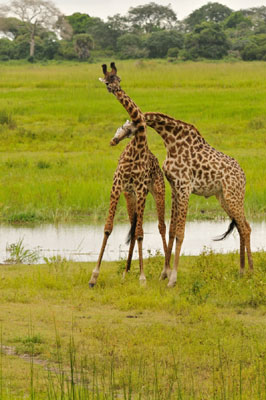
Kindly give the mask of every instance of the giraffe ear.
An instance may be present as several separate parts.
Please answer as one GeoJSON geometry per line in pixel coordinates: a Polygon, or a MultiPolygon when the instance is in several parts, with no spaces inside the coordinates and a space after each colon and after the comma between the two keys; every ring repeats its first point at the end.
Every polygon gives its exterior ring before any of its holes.
{"type": "Polygon", "coordinates": [[[116,75],[117,73],[117,69],[114,62],[111,62],[110,66],[112,69],[112,71],[111,72],[116,75]]]}
{"type": "Polygon", "coordinates": [[[107,65],[105,64],[102,65],[102,70],[105,76],[107,73],[107,65]]]}

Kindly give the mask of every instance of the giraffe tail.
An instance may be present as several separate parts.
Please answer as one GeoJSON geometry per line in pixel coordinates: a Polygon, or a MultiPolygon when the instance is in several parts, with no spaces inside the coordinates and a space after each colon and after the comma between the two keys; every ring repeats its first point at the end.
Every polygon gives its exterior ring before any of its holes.
{"type": "Polygon", "coordinates": [[[129,231],[126,242],[126,244],[129,244],[134,236],[135,236],[135,233],[137,221],[137,214],[135,211],[134,215],[130,230],[129,231]]]}
{"type": "Polygon", "coordinates": [[[227,236],[231,234],[234,229],[237,225],[235,220],[233,218],[229,226],[227,231],[223,234],[222,235],[217,237],[218,238],[212,239],[215,241],[219,241],[224,240],[227,236]]]}

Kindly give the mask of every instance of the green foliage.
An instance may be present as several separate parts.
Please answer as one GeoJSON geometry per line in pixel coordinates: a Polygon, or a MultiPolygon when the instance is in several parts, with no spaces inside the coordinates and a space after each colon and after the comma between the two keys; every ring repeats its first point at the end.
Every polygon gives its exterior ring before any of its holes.
{"type": "Polygon", "coordinates": [[[162,58],[166,57],[167,53],[170,48],[176,48],[180,49],[183,47],[184,39],[183,35],[176,31],[157,31],[159,32],[154,32],[146,39],[145,46],[148,50],[148,54],[150,58],[155,58],[157,57],[162,58]]]}
{"type": "Polygon", "coordinates": [[[24,34],[24,35],[18,35],[14,41],[14,50],[12,58],[17,59],[26,59],[29,55],[29,53],[30,47],[28,34],[24,34]]]}
{"type": "Polygon", "coordinates": [[[196,59],[199,57],[210,59],[220,59],[227,54],[229,48],[229,44],[227,40],[226,36],[219,24],[211,23],[207,23],[205,22],[195,27],[194,32],[187,35],[185,41],[185,49],[188,55],[188,59],[196,59]]]}
{"type": "Polygon", "coordinates": [[[6,247],[6,252],[8,253],[8,257],[5,261],[8,263],[15,264],[24,264],[22,263],[31,264],[36,262],[40,259],[39,258],[38,250],[32,250],[26,249],[23,243],[23,238],[19,239],[17,243],[8,244],[6,247]]]}
{"type": "Polygon", "coordinates": [[[90,51],[93,47],[93,41],[92,37],[88,34],[76,34],[74,37],[74,45],[75,51],[77,55],[80,60],[85,60],[89,58],[90,56],[90,51]]]}
{"type": "Polygon", "coordinates": [[[167,57],[170,59],[177,59],[180,49],[177,47],[172,47],[174,48],[169,48],[167,52],[167,57]]]}
{"type": "Polygon", "coordinates": [[[117,48],[119,52],[121,59],[140,58],[147,56],[147,52],[143,47],[143,42],[140,36],[135,34],[131,34],[129,33],[119,37],[117,41],[117,48]]]}
{"type": "Polygon", "coordinates": [[[12,41],[11,40],[2,38],[1,40],[0,38],[0,61],[5,61],[9,60],[12,56],[13,52],[13,48],[14,46],[12,41]]]}
{"type": "Polygon", "coordinates": [[[0,125],[6,126],[10,129],[15,129],[16,127],[16,123],[14,119],[12,114],[7,111],[8,110],[2,109],[4,110],[0,110],[0,125]]]}
{"type": "Polygon", "coordinates": [[[186,27],[190,30],[194,29],[196,25],[200,25],[205,22],[219,23],[225,20],[232,12],[232,10],[226,6],[220,3],[216,2],[208,2],[207,4],[192,12],[185,20],[186,27]]]}
{"type": "Polygon", "coordinates": [[[58,55],[61,59],[61,56],[63,59],[70,60],[76,59],[77,55],[75,51],[73,41],[61,40],[59,46],[58,55]]]}
{"type": "MultiPolygon", "coordinates": [[[[107,23],[98,17],[91,17],[87,14],[76,12],[67,17],[59,16],[57,22],[53,28],[41,23],[34,24],[30,21],[24,21],[14,18],[0,17],[0,30],[14,40],[0,39],[0,61],[7,61],[11,59],[26,59],[31,62],[38,60],[62,59],[71,60],[76,59],[81,61],[90,58],[117,57],[122,59],[153,58],[166,58],[169,48],[178,48],[180,60],[215,59],[226,58],[227,60],[241,58],[245,60],[264,60],[265,48],[256,42],[260,40],[254,37],[266,34],[265,13],[265,7],[255,7],[234,12],[229,8],[219,3],[209,3],[192,12],[184,21],[178,21],[176,15],[170,5],[164,6],[152,2],[147,4],[135,7],[131,7],[125,17],[118,14],[108,18],[107,23]],[[199,33],[199,25],[204,32],[199,33]],[[185,40],[186,48],[182,49],[185,40]],[[253,44],[255,49],[251,50],[253,44]],[[58,40],[58,32],[60,36],[58,40]]],[[[174,61],[175,57],[169,56],[170,61],[174,61]]],[[[33,5],[27,4],[28,9],[33,5]]]]}
{"type": "Polygon", "coordinates": [[[71,15],[66,17],[67,20],[70,24],[73,30],[73,34],[79,34],[86,33],[88,32],[89,22],[91,18],[88,14],[76,12],[71,15]]]}
{"type": "Polygon", "coordinates": [[[260,34],[250,37],[249,41],[246,45],[242,50],[241,53],[242,59],[246,61],[257,60],[262,60],[266,61],[266,34],[260,34]]]}
{"type": "Polygon", "coordinates": [[[174,12],[171,8],[171,5],[165,6],[159,5],[153,2],[149,2],[151,3],[130,8],[128,12],[128,18],[131,25],[133,29],[146,33],[150,33],[157,30],[166,29],[171,29],[176,22],[177,18],[174,12]]]}
{"type": "Polygon", "coordinates": [[[237,28],[240,24],[244,25],[243,24],[250,26],[252,25],[252,23],[250,19],[246,18],[242,12],[240,11],[236,11],[238,12],[232,12],[224,21],[224,27],[227,28],[237,28]]]}

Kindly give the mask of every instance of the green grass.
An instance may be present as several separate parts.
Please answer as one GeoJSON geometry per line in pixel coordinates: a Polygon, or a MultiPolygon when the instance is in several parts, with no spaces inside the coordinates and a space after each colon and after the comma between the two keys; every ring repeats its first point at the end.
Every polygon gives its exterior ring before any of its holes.
{"type": "MultiPolygon", "coordinates": [[[[0,191],[0,220],[13,222],[42,221],[72,221],[103,217],[107,212],[112,179],[119,155],[125,146],[125,142],[114,148],[109,148],[109,142],[115,131],[129,116],[113,96],[109,94],[97,78],[102,75],[101,64],[77,64],[73,63],[34,65],[10,63],[1,63],[0,68],[0,181],[5,190],[0,191]]],[[[266,128],[265,105],[266,95],[265,62],[241,63],[185,63],[173,64],[161,61],[120,61],[117,65],[124,89],[144,111],[157,111],[166,113],[178,119],[195,124],[207,141],[216,148],[236,158],[246,172],[247,180],[246,211],[253,217],[265,216],[266,193],[265,168],[265,138],[266,128]]],[[[189,218],[214,218],[223,214],[215,199],[206,199],[191,196],[189,218]]],[[[150,147],[162,163],[165,157],[165,149],[161,138],[149,128],[148,137],[150,147]]],[[[155,207],[150,195],[146,207],[146,214],[155,217],[155,207]]],[[[123,199],[117,213],[121,219],[126,214],[123,199]]],[[[167,184],[166,206],[168,213],[170,206],[170,191],[167,184]]]]}
{"type": "Polygon", "coordinates": [[[163,263],[163,257],[148,258],[144,263],[147,280],[147,287],[140,286],[138,280],[138,263],[134,260],[132,270],[123,282],[121,270],[125,262],[104,263],[95,289],[88,289],[88,282],[93,267],[93,263],[74,263],[60,260],[37,266],[1,266],[0,289],[2,344],[6,349],[0,359],[1,399],[116,399],[244,399],[260,400],[266,397],[266,252],[254,253],[255,273],[239,278],[239,254],[221,255],[205,252],[197,257],[181,257],[177,287],[167,290],[166,283],[158,280],[163,263]]]}

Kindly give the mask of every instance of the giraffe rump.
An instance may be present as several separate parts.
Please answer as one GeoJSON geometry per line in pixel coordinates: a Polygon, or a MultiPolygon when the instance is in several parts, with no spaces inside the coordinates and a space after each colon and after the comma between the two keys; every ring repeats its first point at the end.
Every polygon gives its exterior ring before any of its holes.
{"type": "Polygon", "coordinates": [[[235,220],[233,218],[229,226],[227,231],[223,234],[222,235],[217,237],[218,238],[212,239],[215,241],[219,241],[223,240],[229,235],[233,232],[234,229],[237,225],[235,220]]]}
{"type": "Polygon", "coordinates": [[[131,225],[131,227],[128,234],[126,241],[126,244],[129,244],[133,238],[134,238],[136,229],[137,221],[137,214],[135,211],[131,225]]]}

